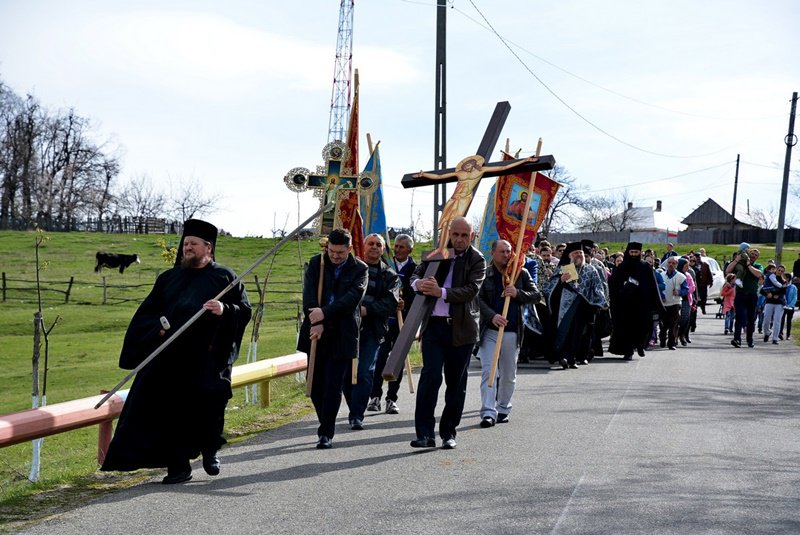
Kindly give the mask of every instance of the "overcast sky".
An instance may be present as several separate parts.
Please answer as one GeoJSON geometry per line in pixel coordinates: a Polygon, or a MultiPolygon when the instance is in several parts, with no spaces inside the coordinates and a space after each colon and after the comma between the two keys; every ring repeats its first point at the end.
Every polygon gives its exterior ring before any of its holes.
{"type": "MultiPolygon", "coordinates": [[[[619,195],[625,189],[638,206],[663,201],[664,209],[680,220],[709,197],[731,210],[736,154],[741,154],[737,215],[743,215],[747,207],[778,211],[792,92],[800,90],[800,9],[794,0],[614,1],[452,0],[447,11],[447,163],[451,166],[475,152],[496,102],[508,100],[512,107],[497,150],[510,138],[512,149],[532,152],[539,137],[544,138],[543,153],[553,155],[582,186],[601,195],[619,195]]],[[[19,94],[32,93],[48,108],[73,108],[93,121],[101,139],[112,138],[124,148],[121,182],[145,173],[155,181],[200,179],[206,192],[223,194],[219,209],[207,218],[235,235],[271,235],[272,228],[294,227],[298,220],[298,197],[283,185],[283,175],[296,165],[313,169],[323,162],[320,153],[327,140],[339,9],[339,0],[269,1],[180,1],[0,0],[0,78],[19,94]]],[[[361,166],[367,162],[365,133],[380,141],[388,224],[407,227],[413,219],[431,226],[433,193],[423,188],[413,195],[399,185],[403,173],[433,167],[436,0],[358,0],[355,5],[353,59],[361,80],[361,166]]],[[[301,220],[312,214],[317,202],[308,191],[299,198],[301,220]]],[[[481,186],[469,215],[481,214],[489,186],[481,186]]],[[[793,153],[792,171],[797,171],[800,150],[793,153]]]]}

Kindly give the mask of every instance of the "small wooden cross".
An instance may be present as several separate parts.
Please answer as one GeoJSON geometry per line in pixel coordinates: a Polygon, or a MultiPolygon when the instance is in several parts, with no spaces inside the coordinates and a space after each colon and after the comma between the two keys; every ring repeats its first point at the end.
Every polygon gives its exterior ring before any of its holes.
{"type": "MultiPolygon", "coordinates": [[[[425,255],[424,259],[429,263],[423,277],[435,276],[441,261],[453,256],[445,247],[449,239],[449,225],[455,217],[465,216],[480,181],[485,178],[503,175],[508,170],[513,168],[513,174],[553,169],[556,160],[551,156],[496,162],[484,163],[492,154],[510,110],[510,103],[500,101],[497,105],[475,156],[466,158],[455,168],[426,172],[404,174],[401,184],[406,188],[430,185],[440,182],[459,182],[444,209],[440,223],[440,241],[433,255],[425,255]]],[[[430,314],[436,301],[434,297],[418,295],[414,300],[382,373],[383,377],[388,380],[395,380],[402,370],[409,350],[423,319],[430,314]]]]}

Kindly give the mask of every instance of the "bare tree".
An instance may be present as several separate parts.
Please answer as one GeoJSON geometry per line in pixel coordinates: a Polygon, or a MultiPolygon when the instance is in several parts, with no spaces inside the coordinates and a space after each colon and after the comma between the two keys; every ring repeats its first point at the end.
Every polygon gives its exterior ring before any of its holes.
{"type": "Polygon", "coordinates": [[[130,180],[117,196],[117,206],[121,214],[136,219],[141,232],[143,232],[146,218],[163,217],[166,200],[164,194],[156,190],[148,176],[143,174],[130,180]]]}
{"type": "Polygon", "coordinates": [[[176,185],[170,180],[170,197],[167,203],[167,209],[169,216],[178,221],[185,221],[197,215],[207,215],[216,211],[216,207],[222,199],[222,195],[217,193],[213,194],[206,194],[199,180],[195,177],[191,177],[188,181],[178,180],[176,185]]]}
{"type": "Polygon", "coordinates": [[[639,225],[643,224],[645,220],[640,208],[634,206],[634,202],[626,189],[617,195],[601,196],[594,196],[584,200],[580,213],[576,220],[576,228],[582,231],[593,232],[635,230],[639,225]]]}
{"type": "MultiPolygon", "coordinates": [[[[767,229],[778,229],[779,210],[777,206],[773,205],[767,209],[761,209],[759,208],[751,210],[748,215],[752,223],[753,224],[760,228],[767,229]]],[[[785,217],[784,226],[787,227],[793,226],[795,222],[795,214],[787,213],[785,217]]]]}
{"type": "Polygon", "coordinates": [[[578,186],[576,179],[570,175],[564,166],[555,165],[553,169],[544,174],[561,185],[541,225],[540,232],[544,235],[554,232],[564,231],[572,225],[571,216],[575,209],[584,205],[583,187],[578,186]]]}

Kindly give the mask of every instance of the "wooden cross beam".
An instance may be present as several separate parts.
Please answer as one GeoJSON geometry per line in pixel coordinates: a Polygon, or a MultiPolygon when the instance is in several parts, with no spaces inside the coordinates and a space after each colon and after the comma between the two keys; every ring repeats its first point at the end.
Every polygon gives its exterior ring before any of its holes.
{"type": "MultiPolygon", "coordinates": [[[[405,174],[401,183],[406,188],[430,185],[438,181],[451,182],[455,181],[459,182],[442,212],[439,248],[433,253],[440,253],[443,258],[453,257],[444,249],[449,239],[449,225],[455,217],[465,216],[481,178],[503,175],[510,167],[517,173],[552,169],[555,164],[554,158],[549,156],[491,163],[484,163],[492,154],[510,110],[510,103],[499,101],[491,118],[475,156],[466,158],[455,168],[437,171],[405,174]]],[[[382,373],[383,377],[388,380],[395,380],[403,368],[406,357],[414,340],[416,333],[424,318],[431,314],[436,298],[429,296],[417,295],[414,300],[382,373]]],[[[440,260],[433,260],[436,256],[426,255],[425,260],[429,262],[424,277],[434,277],[440,264],[440,260]]]]}

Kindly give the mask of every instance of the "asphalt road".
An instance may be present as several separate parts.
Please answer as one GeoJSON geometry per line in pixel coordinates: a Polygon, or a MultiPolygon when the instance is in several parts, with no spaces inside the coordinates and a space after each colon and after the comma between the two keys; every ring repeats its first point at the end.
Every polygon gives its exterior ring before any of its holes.
{"type": "Polygon", "coordinates": [[[734,349],[722,332],[722,320],[702,315],[691,346],[672,351],[658,349],[630,362],[605,357],[577,370],[562,370],[540,361],[521,366],[511,421],[488,429],[479,428],[478,362],[471,364],[466,408],[455,451],[410,449],[413,432],[413,399],[402,386],[399,416],[368,412],[364,431],[350,431],[344,411],[331,451],[314,449],[316,421],[307,418],[222,450],[222,475],[212,479],[197,462],[191,483],[164,487],[158,479],[105,497],[23,532],[34,534],[103,534],[162,533],[194,535],[228,533],[291,534],[329,533],[512,534],[551,533],[612,534],[629,533],[800,533],[800,350],[787,341],[775,346],[758,340],[755,349],[734,349]]]}

